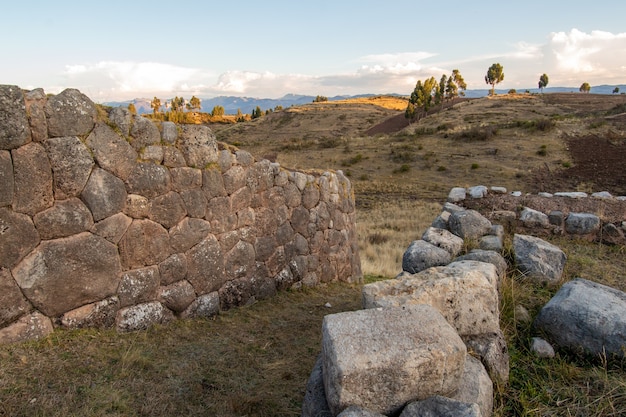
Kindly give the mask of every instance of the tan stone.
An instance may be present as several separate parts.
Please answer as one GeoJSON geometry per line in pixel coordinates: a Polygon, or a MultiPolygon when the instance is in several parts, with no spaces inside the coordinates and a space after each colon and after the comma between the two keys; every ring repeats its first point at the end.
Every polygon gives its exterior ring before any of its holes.
{"type": "Polygon", "coordinates": [[[54,194],[56,199],[62,199],[79,196],[86,184],[89,178],[94,165],[94,161],[87,147],[76,137],[60,137],[58,138],[50,138],[43,143],[48,155],[53,172],[54,194]]]}
{"type": "Polygon", "coordinates": [[[152,199],[150,203],[150,208],[148,217],[152,220],[162,224],[165,228],[169,228],[175,225],[186,216],[187,212],[183,200],[177,192],[172,191],[152,199]]]}
{"type": "Polygon", "coordinates": [[[42,239],[51,239],[69,236],[90,230],[93,225],[93,220],[90,210],[77,198],[73,197],[66,200],[57,201],[52,207],[36,214],[33,219],[35,225],[42,239]]]}
{"type": "Polygon", "coordinates": [[[51,165],[45,150],[41,144],[32,142],[12,151],[15,193],[12,206],[15,211],[32,215],[53,205],[53,181],[51,165]]]}
{"type": "Polygon", "coordinates": [[[51,320],[49,318],[38,312],[34,312],[24,316],[11,325],[0,330],[0,344],[4,344],[22,342],[30,340],[34,340],[43,338],[53,332],[53,328],[51,320]]]}
{"type": "Polygon", "coordinates": [[[157,298],[157,294],[160,282],[159,266],[151,266],[127,271],[122,274],[120,283],[118,288],[117,293],[121,307],[126,307],[130,305],[139,304],[145,302],[153,301],[157,298]]]}
{"type": "Polygon", "coordinates": [[[60,93],[49,97],[45,106],[45,111],[48,122],[48,132],[50,137],[77,136],[81,136],[89,134],[94,127],[97,115],[97,110],[95,104],[85,95],[75,89],[66,89],[60,93]]]}
{"type": "Polygon", "coordinates": [[[71,329],[76,329],[90,327],[112,327],[115,322],[115,318],[116,314],[119,309],[119,299],[115,296],[103,300],[82,306],[76,309],[67,312],[61,316],[61,325],[66,328],[71,329]]]}
{"type": "Polygon", "coordinates": [[[0,268],[12,268],[25,256],[39,244],[40,238],[38,233],[30,217],[24,214],[16,213],[7,208],[0,208],[0,268]]]}
{"type": "Polygon", "coordinates": [[[13,278],[9,270],[5,268],[0,268],[0,305],[3,305],[0,309],[0,327],[2,327],[16,320],[16,319],[30,311],[32,307],[30,305],[26,300],[13,278]]]}
{"type": "Polygon", "coordinates": [[[138,158],[138,154],[124,138],[119,135],[107,125],[103,123],[98,123],[86,141],[86,145],[89,147],[100,167],[112,173],[121,179],[126,180],[133,170],[138,158]]]}
{"type": "Polygon", "coordinates": [[[126,232],[118,244],[121,261],[125,269],[137,268],[150,265],[155,265],[166,259],[171,254],[171,250],[168,233],[161,225],[150,220],[141,220],[135,219],[131,224],[126,232]]]}

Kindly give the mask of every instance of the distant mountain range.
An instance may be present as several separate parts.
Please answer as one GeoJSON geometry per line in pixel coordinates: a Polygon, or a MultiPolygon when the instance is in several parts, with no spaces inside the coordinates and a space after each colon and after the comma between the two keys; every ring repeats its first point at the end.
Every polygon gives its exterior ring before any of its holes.
{"type": "MultiPolygon", "coordinates": [[[[215,106],[221,106],[225,109],[225,114],[237,114],[237,110],[249,114],[258,106],[264,111],[268,109],[275,109],[278,105],[284,108],[311,103],[316,96],[304,95],[288,94],[280,98],[274,99],[231,96],[221,96],[210,98],[202,98],[201,111],[210,113],[215,106]]],[[[106,102],[101,104],[114,107],[126,107],[131,103],[133,103],[139,114],[149,113],[153,112],[150,106],[151,99],[138,98],[133,100],[110,102],[106,102]]],[[[618,87],[621,94],[626,93],[626,85],[602,85],[598,86],[592,86],[590,92],[596,94],[613,94],[614,89],[618,87]]],[[[544,89],[544,93],[552,93],[579,92],[579,87],[548,87],[544,89]]],[[[490,88],[482,89],[466,90],[466,97],[475,98],[484,97],[489,94],[490,88]]],[[[328,97],[328,101],[334,101],[352,98],[373,97],[381,94],[363,94],[359,95],[345,95],[328,97]]],[[[537,88],[529,89],[517,89],[518,93],[526,92],[537,93],[541,90],[537,88]]],[[[496,94],[507,94],[510,88],[506,89],[496,89],[496,94]]],[[[389,95],[402,96],[398,94],[386,94],[389,95]]]]}

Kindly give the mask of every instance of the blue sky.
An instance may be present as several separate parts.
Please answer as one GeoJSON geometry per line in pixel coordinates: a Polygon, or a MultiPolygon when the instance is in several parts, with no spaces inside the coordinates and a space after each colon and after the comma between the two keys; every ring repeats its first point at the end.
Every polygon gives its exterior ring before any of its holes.
{"type": "Polygon", "coordinates": [[[0,84],[15,84],[26,89],[41,87],[54,94],[68,87],[78,88],[98,102],[140,97],[211,96],[226,95],[276,98],[288,93],[334,96],[339,94],[388,93],[409,94],[418,80],[459,69],[470,88],[487,88],[483,78],[488,67],[497,61],[504,66],[505,78],[499,88],[534,88],[542,72],[549,74],[549,86],[577,87],[585,81],[593,85],[626,83],[626,6],[625,0],[492,2],[464,1],[340,1],[222,1],[190,2],[127,0],[89,1],[4,1],[2,7],[0,84]]]}

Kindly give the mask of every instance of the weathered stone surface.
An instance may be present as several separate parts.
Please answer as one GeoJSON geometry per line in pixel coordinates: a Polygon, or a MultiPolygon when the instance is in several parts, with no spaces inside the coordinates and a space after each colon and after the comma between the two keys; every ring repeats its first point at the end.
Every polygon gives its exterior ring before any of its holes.
{"type": "Polygon", "coordinates": [[[609,192],[607,191],[604,191],[600,192],[592,193],[591,197],[593,198],[602,199],[613,199],[613,195],[609,192]]]}
{"type": "Polygon", "coordinates": [[[186,167],[182,167],[180,168],[174,168],[170,169],[171,178],[172,182],[172,190],[179,192],[194,189],[199,189],[202,185],[202,171],[198,169],[186,167]]]}
{"type": "Polygon", "coordinates": [[[255,272],[250,278],[241,278],[227,281],[219,290],[220,307],[223,311],[234,307],[251,304],[260,299],[264,299],[272,296],[276,294],[276,286],[273,279],[267,277],[267,272],[257,273],[255,272]]]}
{"type": "Polygon", "coordinates": [[[16,213],[6,208],[0,208],[0,268],[11,268],[17,264],[20,260],[39,244],[40,238],[38,233],[30,217],[24,214],[16,213]]]}
{"type": "Polygon", "coordinates": [[[475,186],[468,188],[467,192],[470,196],[470,197],[474,199],[478,199],[486,197],[488,193],[488,189],[486,186],[480,185],[479,186],[475,186]]]}
{"type": "Polygon", "coordinates": [[[150,266],[148,267],[126,271],[122,274],[120,283],[117,292],[121,308],[132,305],[155,300],[158,292],[160,280],[159,270],[157,266],[150,266]]]}
{"type": "Polygon", "coordinates": [[[601,224],[599,217],[593,214],[587,213],[570,213],[565,220],[565,229],[567,233],[574,234],[583,235],[597,232],[600,228],[601,224]]]}
{"type": "Polygon", "coordinates": [[[247,167],[251,166],[254,162],[254,158],[248,151],[242,150],[237,150],[235,153],[237,163],[245,167],[247,167]]]}
{"type": "Polygon", "coordinates": [[[176,140],[178,136],[178,128],[174,122],[165,121],[161,123],[161,140],[166,143],[171,145],[175,144],[176,140]]]}
{"type": "Polygon", "coordinates": [[[458,390],[449,398],[466,403],[474,403],[479,406],[482,416],[492,416],[493,410],[493,383],[483,365],[479,360],[468,354],[466,358],[463,375],[458,390]]]}
{"type": "Polygon", "coordinates": [[[134,220],[118,244],[122,264],[125,269],[137,268],[150,265],[155,265],[166,259],[171,253],[169,238],[167,231],[159,224],[149,220],[134,220]]]}
{"type": "Polygon", "coordinates": [[[319,354],[315,363],[306,385],[302,408],[301,417],[334,417],[330,410],[326,398],[323,379],[322,356],[319,354]]]}
{"type": "Polygon", "coordinates": [[[118,298],[114,296],[104,300],[82,306],[76,309],[69,311],[62,315],[61,320],[61,325],[66,328],[75,329],[89,327],[110,327],[114,326],[116,314],[120,307],[118,298]]]}
{"type": "Polygon", "coordinates": [[[583,279],[578,278],[563,285],[555,295],[542,309],[534,322],[534,326],[546,335],[548,340],[559,347],[571,350],[580,353],[586,353],[596,357],[605,353],[610,356],[614,355],[620,357],[626,356],[624,348],[626,344],[626,293],[607,286],[583,279]]]}
{"type": "Polygon", "coordinates": [[[337,417],[386,417],[382,414],[373,412],[363,408],[355,406],[350,406],[340,413],[337,417]]]}
{"type": "Polygon", "coordinates": [[[130,217],[137,219],[147,218],[149,214],[150,210],[150,202],[148,198],[135,194],[128,194],[126,198],[126,203],[123,212],[130,217]]]}
{"type": "Polygon", "coordinates": [[[203,178],[202,187],[203,191],[207,194],[207,198],[211,199],[214,197],[219,197],[226,196],[227,194],[225,189],[224,180],[220,171],[216,169],[210,168],[202,171],[203,178]]]}
{"type": "Polygon", "coordinates": [[[495,194],[505,194],[507,193],[507,189],[505,187],[493,186],[491,187],[490,188],[491,192],[492,192],[495,194]]]}
{"type": "Polygon", "coordinates": [[[122,213],[118,213],[114,215],[102,220],[94,225],[93,230],[94,233],[102,237],[115,244],[117,244],[120,240],[132,222],[132,219],[122,213]]]}
{"type": "Polygon", "coordinates": [[[170,243],[174,252],[184,252],[188,250],[205,239],[210,231],[210,223],[200,219],[190,218],[186,217],[179,223],[169,231],[170,243]]]}
{"type": "Polygon", "coordinates": [[[604,225],[603,224],[602,229],[601,238],[604,243],[608,243],[610,244],[617,245],[626,243],[625,236],[623,230],[617,226],[611,223],[608,223],[604,225]]]}
{"type": "Polygon", "coordinates": [[[15,192],[12,206],[15,211],[32,215],[51,206],[53,202],[53,179],[51,166],[45,150],[41,144],[31,142],[17,149],[12,150],[12,154],[14,174],[14,190],[15,192]]]}
{"type": "Polygon", "coordinates": [[[209,127],[200,125],[187,125],[180,126],[181,131],[177,140],[177,146],[181,151],[189,167],[202,169],[212,163],[216,163],[219,157],[219,153],[214,133],[209,127]]]}
{"type": "Polygon", "coordinates": [[[159,144],[161,140],[161,135],[155,124],[150,120],[141,116],[137,115],[132,118],[133,122],[130,131],[131,140],[130,141],[131,146],[138,152],[147,146],[159,144]]]}
{"type": "Polygon", "coordinates": [[[403,255],[402,264],[402,269],[410,273],[417,273],[431,267],[435,266],[446,265],[451,261],[451,256],[449,252],[422,240],[416,240],[411,243],[403,255]]]}
{"type": "Polygon", "coordinates": [[[81,198],[90,210],[93,216],[93,221],[98,221],[123,211],[127,197],[126,189],[122,180],[102,169],[95,168],[92,172],[86,185],[81,194],[81,198]]]}
{"type": "Polygon", "coordinates": [[[31,132],[32,140],[36,142],[42,142],[48,138],[48,130],[47,121],[45,113],[45,108],[47,97],[43,89],[39,88],[24,93],[25,103],[31,132]]]}
{"type": "Polygon", "coordinates": [[[74,198],[58,201],[50,208],[36,214],[33,219],[35,226],[40,234],[41,239],[50,239],[70,236],[81,232],[90,230],[93,225],[93,221],[91,213],[81,200],[74,198]]]}
{"type": "Polygon", "coordinates": [[[126,181],[129,193],[134,194],[138,194],[148,198],[153,198],[166,193],[170,191],[171,187],[171,177],[168,169],[164,166],[151,163],[137,163],[126,181]]]}
{"type": "Polygon", "coordinates": [[[158,301],[153,301],[120,309],[116,316],[116,327],[119,332],[128,332],[146,329],[152,325],[169,321],[173,318],[173,314],[168,310],[158,301]]]}
{"type": "Polygon", "coordinates": [[[255,253],[253,245],[244,241],[239,241],[233,248],[224,255],[224,267],[227,280],[240,278],[248,276],[255,270],[255,253]]]}
{"type": "Polygon", "coordinates": [[[92,152],[100,167],[112,173],[121,179],[126,180],[133,170],[138,158],[138,154],[131,146],[128,142],[107,125],[103,123],[98,123],[90,135],[86,138],[86,144],[92,152]]]}
{"type": "Polygon", "coordinates": [[[455,187],[450,190],[447,200],[448,202],[455,203],[465,200],[466,196],[466,189],[461,187],[455,187]]]}
{"type": "Polygon", "coordinates": [[[446,230],[429,227],[422,236],[422,240],[445,250],[453,257],[457,256],[461,251],[463,247],[463,239],[446,230]]]}
{"type": "Polygon", "coordinates": [[[88,135],[94,127],[97,115],[97,110],[95,104],[85,95],[75,89],[66,89],[59,94],[49,97],[46,103],[45,110],[48,123],[49,137],[78,136],[88,135]]]}
{"type": "Polygon", "coordinates": [[[531,351],[537,356],[541,358],[555,358],[555,352],[553,347],[546,340],[539,337],[533,337],[531,341],[531,351]]]}
{"type": "Polygon", "coordinates": [[[553,196],[560,197],[565,197],[575,199],[587,198],[588,194],[584,192],[557,192],[553,194],[555,195],[553,196]]]}
{"type": "Polygon", "coordinates": [[[157,197],[152,200],[150,204],[150,209],[148,217],[152,220],[162,224],[165,228],[169,228],[175,225],[186,216],[187,212],[183,200],[177,192],[171,191],[166,194],[157,197]]]}
{"type": "Polygon", "coordinates": [[[499,252],[478,249],[474,249],[468,253],[456,258],[453,261],[471,260],[493,264],[496,268],[498,276],[501,280],[505,276],[508,266],[506,261],[503,256],[498,253],[499,252]]]}
{"type": "Polygon", "coordinates": [[[406,406],[399,417],[482,417],[480,409],[478,405],[474,403],[468,403],[441,396],[434,396],[422,401],[412,402],[406,406]]]}
{"type": "Polygon", "coordinates": [[[562,211],[556,210],[554,210],[549,213],[548,214],[548,218],[549,222],[551,225],[562,226],[564,221],[564,215],[562,211]]]}
{"type": "Polygon", "coordinates": [[[101,300],[114,294],[118,286],[121,269],[117,248],[103,238],[85,232],[71,237],[43,242],[13,269],[13,276],[27,298],[42,312],[51,318],[85,304],[101,300]]]}
{"type": "Polygon", "coordinates": [[[452,213],[451,214],[448,222],[450,231],[456,235],[464,239],[477,239],[489,233],[492,225],[490,221],[474,210],[465,210],[452,213]]]}
{"type": "Polygon", "coordinates": [[[497,332],[465,337],[463,337],[468,349],[476,353],[479,357],[493,381],[499,381],[500,383],[507,384],[509,380],[509,355],[506,341],[502,332],[499,329],[497,332]]]}
{"type": "Polygon", "coordinates": [[[130,131],[132,116],[130,112],[127,108],[119,107],[115,107],[110,110],[108,115],[110,120],[124,137],[128,137],[130,135],[130,131]]]}
{"type": "Polygon", "coordinates": [[[539,238],[531,236],[514,234],[513,243],[515,260],[520,270],[529,277],[540,282],[546,282],[550,283],[558,281],[561,277],[566,260],[566,255],[561,249],[539,238]]]}
{"type": "Polygon", "coordinates": [[[520,221],[527,227],[546,227],[550,225],[549,219],[547,215],[539,211],[526,207],[525,207],[520,214],[520,221]]]}
{"type": "Polygon", "coordinates": [[[236,165],[227,170],[223,175],[224,186],[227,194],[231,195],[233,193],[246,185],[246,170],[242,166],[236,165]]]}
{"type": "Polygon", "coordinates": [[[500,237],[493,235],[487,235],[480,238],[479,243],[479,248],[483,250],[490,251],[500,252],[503,248],[503,241],[500,237]]]}
{"type": "Polygon", "coordinates": [[[182,153],[182,152],[173,146],[164,146],[163,149],[164,154],[163,157],[163,165],[173,168],[178,167],[186,167],[186,162],[182,153]]]}
{"type": "Polygon", "coordinates": [[[0,328],[3,327],[19,318],[21,316],[27,313],[32,308],[26,300],[13,278],[10,272],[7,268],[0,268],[0,292],[2,299],[2,308],[0,308],[0,328]]]}
{"type": "Polygon", "coordinates": [[[247,187],[254,193],[258,193],[270,189],[274,186],[274,174],[270,162],[267,160],[262,160],[252,164],[247,170],[246,183],[247,187]]]}
{"type": "Polygon", "coordinates": [[[80,194],[88,180],[94,165],[94,161],[87,147],[76,137],[60,137],[58,138],[50,138],[43,142],[48,154],[53,173],[54,194],[56,199],[63,199],[80,195],[80,194]]]}
{"type": "Polygon", "coordinates": [[[188,269],[187,280],[191,283],[198,294],[204,294],[216,291],[223,285],[226,280],[224,268],[224,257],[218,242],[214,235],[209,235],[201,242],[186,252],[186,256],[188,264],[188,269]]]}
{"type": "Polygon", "coordinates": [[[34,312],[24,316],[14,323],[4,328],[0,329],[0,344],[14,343],[43,338],[53,332],[53,326],[51,320],[44,315],[38,312],[34,312]]]}
{"type": "Polygon", "coordinates": [[[301,203],[302,196],[300,191],[294,183],[289,183],[284,187],[285,201],[286,205],[291,208],[300,207],[301,203]]]}
{"type": "Polygon", "coordinates": [[[183,312],[196,298],[196,294],[191,284],[187,280],[182,280],[166,287],[162,287],[159,292],[159,300],[169,309],[177,313],[183,312]]]}
{"type": "Polygon", "coordinates": [[[499,300],[495,284],[497,277],[495,266],[483,263],[478,269],[476,261],[461,261],[448,266],[430,268],[412,276],[391,280],[380,281],[365,285],[362,291],[363,308],[390,307],[398,307],[410,305],[427,304],[437,309],[456,330],[461,337],[472,335],[499,331],[499,300]]]}
{"type": "Polygon", "coordinates": [[[0,150],[0,207],[8,206],[12,203],[14,192],[14,181],[13,166],[10,151],[0,150]]]}
{"type": "Polygon", "coordinates": [[[324,319],[322,328],[323,368],[324,385],[329,407],[333,413],[337,414],[349,406],[354,405],[385,414],[394,413],[408,401],[415,399],[423,399],[433,395],[450,393],[458,388],[458,382],[462,374],[466,355],[466,348],[456,332],[434,308],[424,305],[382,309],[373,309],[327,315],[324,319]]]}
{"type": "Polygon", "coordinates": [[[169,285],[186,278],[188,266],[186,258],[184,254],[177,253],[170,256],[159,264],[159,268],[162,285],[169,285]]]}
{"type": "Polygon", "coordinates": [[[19,87],[11,85],[0,85],[0,126],[3,126],[0,130],[0,149],[5,150],[10,150],[21,146],[31,141],[31,133],[27,116],[23,92],[19,87]]]}
{"type": "Polygon", "coordinates": [[[195,318],[202,317],[207,318],[219,314],[220,310],[220,303],[218,291],[198,296],[180,316],[182,318],[195,318]]]}
{"type": "Polygon", "coordinates": [[[162,146],[156,145],[150,145],[143,148],[140,152],[140,158],[145,161],[157,164],[161,164],[163,160],[164,156],[164,151],[162,146]]]}
{"type": "Polygon", "coordinates": [[[188,216],[200,219],[205,218],[207,209],[208,201],[205,194],[202,190],[196,189],[186,190],[179,193],[183,201],[185,208],[187,212],[188,216]]]}

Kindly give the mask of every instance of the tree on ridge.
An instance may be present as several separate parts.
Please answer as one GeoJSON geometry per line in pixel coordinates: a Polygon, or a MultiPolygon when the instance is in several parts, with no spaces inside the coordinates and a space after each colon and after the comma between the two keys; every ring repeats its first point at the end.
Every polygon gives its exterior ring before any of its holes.
{"type": "Polygon", "coordinates": [[[580,86],[579,91],[582,93],[589,93],[591,88],[590,84],[587,82],[585,82],[580,86]]]}
{"type": "Polygon", "coordinates": [[[540,78],[538,84],[538,86],[542,93],[543,93],[543,89],[547,86],[549,81],[548,76],[548,75],[544,73],[540,78]]]}
{"type": "Polygon", "coordinates": [[[489,68],[485,76],[485,80],[486,84],[490,84],[492,86],[491,93],[492,96],[495,95],[495,85],[503,81],[504,77],[504,74],[502,65],[498,63],[493,63],[489,68]]]}

